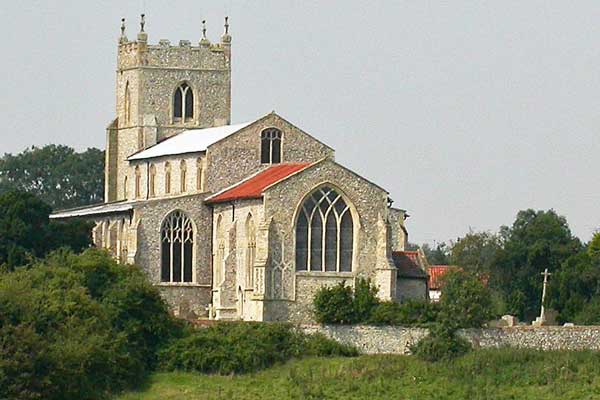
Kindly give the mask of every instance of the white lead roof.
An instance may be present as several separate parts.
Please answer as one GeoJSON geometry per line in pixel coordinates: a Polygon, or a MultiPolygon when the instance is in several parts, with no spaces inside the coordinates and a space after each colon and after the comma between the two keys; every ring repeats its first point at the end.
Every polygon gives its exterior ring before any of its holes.
{"type": "Polygon", "coordinates": [[[206,151],[207,147],[251,124],[253,121],[240,124],[215,127],[200,129],[192,129],[186,130],[155,145],[129,157],[128,160],[139,160],[171,155],[206,151]]]}

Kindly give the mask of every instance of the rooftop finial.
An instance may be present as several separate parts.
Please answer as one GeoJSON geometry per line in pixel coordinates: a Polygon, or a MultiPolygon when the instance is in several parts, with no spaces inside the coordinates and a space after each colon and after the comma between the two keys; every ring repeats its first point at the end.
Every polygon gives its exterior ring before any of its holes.
{"type": "Polygon", "coordinates": [[[125,23],[125,18],[122,18],[121,21],[121,26],[120,28],[121,34],[118,42],[122,44],[127,43],[128,40],[125,34],[125,28],[126,30],[125,23]]]}
{"type": "Polygon", "coordinates": [[[227,35],[228,35],[229,31],[228,33],[229,29],[228,16],[225,17],[225,22],[224,27],[225,29],[224,34],[227,35]]]}
{"type": "Polygon", "coordinates": [[[140,32],[144,32],[145,20],[145,14],[142,13],[141,15],[140,26],[140,32]]]}
{"type": "Polygon", "coordinates": [[[202,23],[203,28],[202,31],[202,39],[206,39],[206,20],[203,20],[202,23]]]}

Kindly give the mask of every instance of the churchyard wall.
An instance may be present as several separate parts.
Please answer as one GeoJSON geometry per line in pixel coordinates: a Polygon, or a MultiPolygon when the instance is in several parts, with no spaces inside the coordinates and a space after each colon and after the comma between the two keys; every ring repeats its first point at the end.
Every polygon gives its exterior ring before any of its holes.
{"type": "MultiPolygon", "coordinates": [[[[544,350],[600,350],[600,326],[577,326],[573,327],[553,326],[537,327],[525,326],[511,327],[471,329],[460,330],[458,334],[470,342],[474,348],[497,348],[508,347],[544,350]]],[[[428,330],[424,328],[400,327],[360,326],[335,325],[325,326],[306,325],[301,328],[307,333],[321,333],[339,342],[356,346],[364,354],[410,354],[410,347],[428,335],[428,330]]]]}

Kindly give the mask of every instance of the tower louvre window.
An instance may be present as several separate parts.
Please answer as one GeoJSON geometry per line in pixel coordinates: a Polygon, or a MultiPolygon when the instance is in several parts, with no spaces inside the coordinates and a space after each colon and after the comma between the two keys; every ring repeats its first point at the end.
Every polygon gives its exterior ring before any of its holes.
{"type": "Polygon", "coordinates": [[[175,121],[180,121],[185,122],[192,121],[194,116],[194,103],[193,92],[191,88],[188,84],[182,83],[176,90],[174,95],[173,104],[173,116],[175,121]]]}
{"type": "Polygon", "coordinates": [[[266,164],[273,164],[281,162],[281,151],[282,133],[279,129],[275,128],[267,128],[261,132],[261,163],[266,164]]]}
{"type": "Polygon", "coordinates": [[[336,272],[352,272],[354,226],[352,215],[348,206],[340,194],[330,187],[323,186],[310,195],[301,205],[295,227],[296,235],[295,258],[297,271],[336,272]]]}

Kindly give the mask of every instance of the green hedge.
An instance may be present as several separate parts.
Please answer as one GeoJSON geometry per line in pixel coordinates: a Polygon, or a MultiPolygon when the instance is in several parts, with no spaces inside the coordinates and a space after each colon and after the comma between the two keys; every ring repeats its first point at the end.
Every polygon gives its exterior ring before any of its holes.
{"type": "Polygon", "coordinates": [[[294,329],[292,325],[279,323],[218,323],[209,327],[200,329],[186,337],[174,341],[159,353],[160,368],[166,371],[181,370],[223,374],[252,372],[295,358],[306,356],[355,356],[359,353],[353,347],[342,345],[321,335],[307,335],[294,329]]]}

